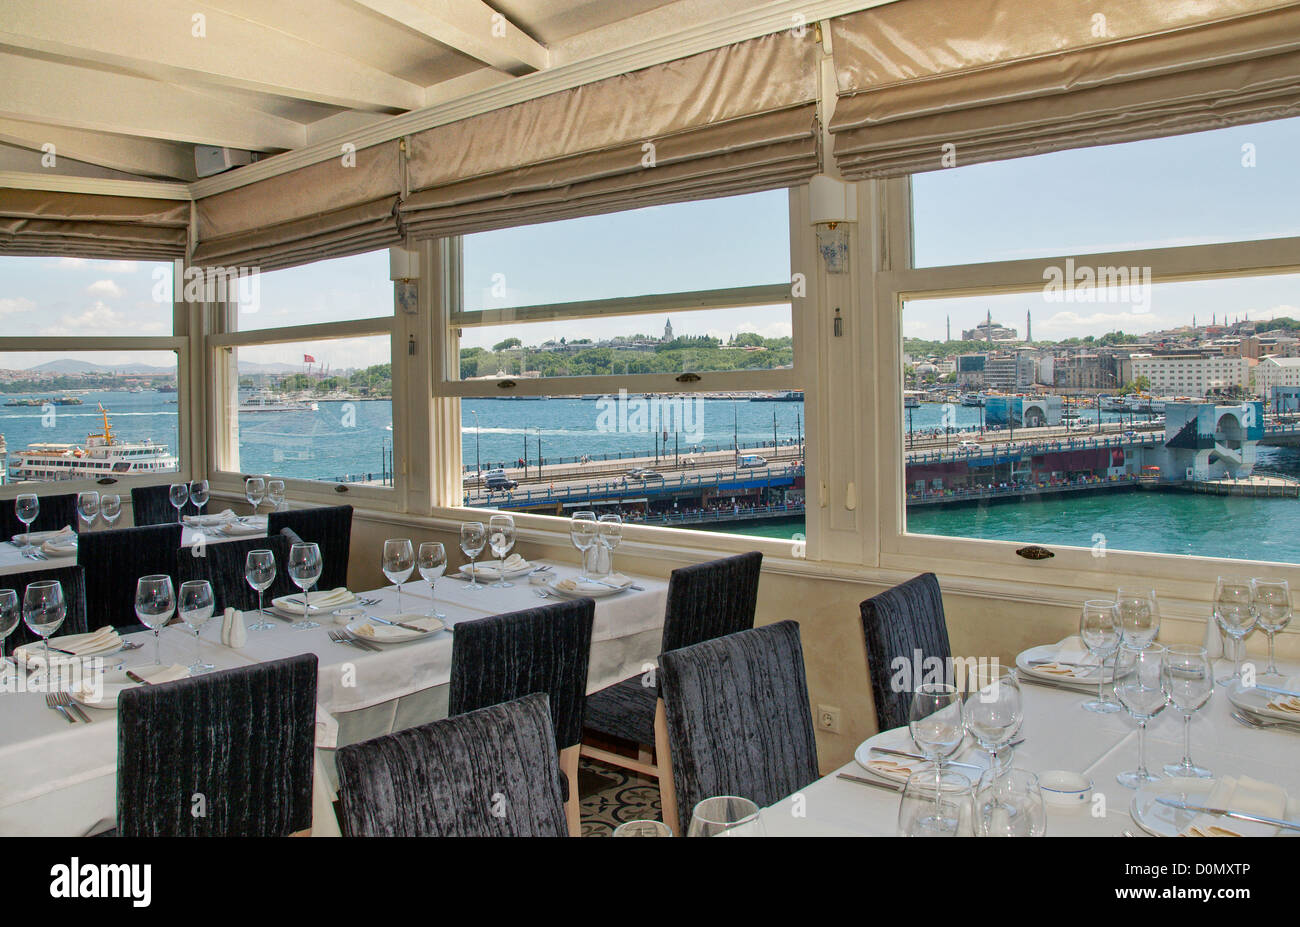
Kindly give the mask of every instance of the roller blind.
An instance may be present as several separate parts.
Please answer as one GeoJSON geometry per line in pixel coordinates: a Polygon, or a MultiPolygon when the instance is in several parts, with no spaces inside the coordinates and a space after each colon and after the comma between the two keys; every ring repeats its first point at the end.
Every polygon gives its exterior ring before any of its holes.
{"type": "Polygon", "coordinates": [[[40,255],[129,260],[168,260],[184,256],[190,212],[189,201],[140,197],[127,197],[16,189],[0,189],[0,255],[40,255]]]}
{"type": "Polygon", "coordinates": [[[1030,6],[1007,0],[973,0],[957,5],[924,0],[904,0],[832,22],[840,94],[831,123],[836,163],[846,178],[861,179],[940,169],[945,152],[959,165],[1203,130],[1300,115],[1300,5],[1259,0],[1223,0],[1217,3],[1108,0],[1082,8],[1070,0],[1038,0],[1030,6]]]}

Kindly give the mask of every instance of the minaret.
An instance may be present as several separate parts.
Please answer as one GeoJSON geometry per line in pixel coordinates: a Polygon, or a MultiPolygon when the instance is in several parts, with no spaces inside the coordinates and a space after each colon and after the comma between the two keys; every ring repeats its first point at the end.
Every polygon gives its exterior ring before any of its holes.
{"type": "Polygon", "coordinates": [[[991,344],[992,342],[992,331],[991,310],[987,310],[986,340],[991,344]]]}
{"type": "Polygon", "coordinates": [[[1031,313],[1031,311],[1027,310],[1026,317],[1026,343],[1032,343],[1031,313]]]}
{"type": "Polygon", "coordinates": [[[670,320],[665,322],[665,326],[663,340],[666,343],[673,341],[673,332],[670,320]]]}
{"type": "Polygon", "coordinates": [[[946,341],[951,341],[951,321],[950,316],[946,316],[946,341]]]}

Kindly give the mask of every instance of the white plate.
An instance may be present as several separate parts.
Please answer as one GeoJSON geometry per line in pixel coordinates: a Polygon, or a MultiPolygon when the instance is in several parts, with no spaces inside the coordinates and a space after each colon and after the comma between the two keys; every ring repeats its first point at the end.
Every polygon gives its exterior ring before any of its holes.
{"type": "Polygon", "coordinates": [[[1300,725],[1300,713],[1280,711],[1266,707],[1267,703],[1273,699],[1284,700],[1288,697],[1252,688],[1239,691],[1236,686],[1230,686],[1227,693],[1230,703],[1250,715],[1264,718],[1288,721],[1294,724],[1300,725]]]}
{"type": "MultiPolygon", "coordinates": [[[[129,679],[126,675],[126,669],[104,672],[102,688],[102,698],[98,701],[91,701],[88,697],[88,692],[73,690],[69,693],[74,701],[85,707],[101,710],[116,710],[118,706],[118,699],[121,693],[125,690],[138,687],[142,684],[129,679]]],[[[133,670],[137,670],[141,667],[134,667],[133,670]]]]}
{"type": "MultiPolygon", "coordinates": [[[[271,608],[283,616],[301,619],[304,615],[301,593],[292,595],[272,599],[271,608]]],[[[314,604],[310,604],[310,615],[315,616],[331,613],[339,609],[354,606],[358,600],[355,594],[349,592],[348,597],[325,608],[320,607],[314,604]]],[[[308,602],[313,603],[319,596],[314,595],[309,597],[308,602]]],[[[326,594],[322,592],[320,596],[326,594]]]]}
{"type": "MultiPolygon", "coordinates": [[[[873,768],[868,764],[873,760],[890,762],[903,765],[913,770],[921,766],[931,767],[928,760],[917,760],[871,752],[871,747],[884,748],[912,753],[918,753],[906,727],[877,733],[859,745],[854,754],[854,760],[868,776],[892,783],[904,783],[910,773],[902,772],[894,773],[873,768]]],[[[944,765],[976,782],[988,763],[979,749],[969,750],[965,744],[953,759],[958,762],[949,761],[944,765]],[[976,761],[985,759],[983,763],[976,761]]]]}
{"type": "MultiPolygon", "coordinates": [[[[1164,805],[1155,800],[1159,797],[1170,797],[1180,799],[1192,804],[1204,805],[1216,785],[1216,780],[1197,778],[1170,778],[1155,781],[1144,786],[1137,791],[1130,803],[1130,815],[1136,824],[1145,831],[1155,836],[1175,837],[1191,824],[1198,814],[1164,805]]],[[[1297,800],[1288,795],[1286,818],[1293,820],[1297,817],[1297,800]]],[[[1230,827],[1232,819],[1224,818],[1224,827],[1230,827]]],[[[1278,831],[1293,837],[1296,832],[1278,831]]]]}
{"type": "MultiPolygon", "coordinates": [[[[84,660],[113,655],[121,652],[124,648],[125,641],[119,636],[117,643],[103,649],[74,655],[59,652],[55,649],[59,646],[57,638],[51,638],[50,657],[55,661],[84,660]]],[[[23,646],[28,647],[27,656],[44,661],[44,646],[38,641],[32,644],[23,646]]],[[[29,659],[24,663],[31,663],[29,659]]]]}
{"type": "MultiPolygon", "coordinates": [[[[467,578],[474,572],[479,582],[493,582],[500,578],[500,574],[496,567],[488,565],[496,561],[488,561],[478,565],[476,569],[471,570],[471,564],[465,564],[459,572],[467,578]]],[[[505,579],[512,579],[527,575],[536,569],[536,565],[525,561],[526,565],[506,570],[504,574],[505,579]]]]}
{"type": "Polygon", "coordinates": [[[390,643],[401,643],[431,637],[433,633],[443,629],[444,625],[441,620],[418,614],[405,614],[396,616],[382,616],[391,621],[398,621],[429,629],[429,633],[421,633],[367,619],[362,619],[348,623],[345,627],[347,631],[362,640],[381,644],[390,643]],[[361,633],[360,628],[367,625],[373,629],[373,635],[361,633]]]}
{"type": "Polygon", "coordinates": [[[545,587],[552,593],[559,596],[569,598],[589,597],[596,599],[617,595],[629,589],[634,582],[630,579],[627,584],[616,588],[594,584],[586,585],[579,584],[578,588],[571,591],[560,588],[556,585],[564,579],[558,577],[545,583],[545,587]]]}
{"type": "MultiPolygon", "coordinates": [[[[1045,672],[1032,665],[1031,661],[1051,659],[1059,649],[1059,644],[1048,644],[1030,648],[1017,655],[1016,664],[1018,671],[1033,678],[1057,683],[1082,690],[1090,689],[1095,693],[1100,674],[1095,673],[1089,676],[1065,675],[1045,672]]],[[[1107,677],[1106,682],[1111,682],[1107,677]]]]}

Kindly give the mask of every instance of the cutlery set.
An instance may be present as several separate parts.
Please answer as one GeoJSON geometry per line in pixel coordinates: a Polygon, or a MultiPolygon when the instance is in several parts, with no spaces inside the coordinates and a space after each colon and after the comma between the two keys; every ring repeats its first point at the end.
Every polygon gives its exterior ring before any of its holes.
{"type": "Polygon", "coordinates": [[[362,650],[370,652],[381,652],[382,648],[368,641],[361,639],[342,630],[330,630],[328,633],[329,638],[335,643],[352,645],[362,650]]]}
{"type": "Polygon", "coordinates": [[[92,719],[88,716],[76,702],[72,700],[67,692],[58,692],[45,695],[47,707],[60,712],[70,724],[75,724],[79,720],[87,724],[92,723],[92,719]]]}

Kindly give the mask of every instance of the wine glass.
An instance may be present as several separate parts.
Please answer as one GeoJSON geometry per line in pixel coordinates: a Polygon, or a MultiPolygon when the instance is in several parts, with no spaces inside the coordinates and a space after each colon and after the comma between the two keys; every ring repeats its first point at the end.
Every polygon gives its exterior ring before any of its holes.
{"type": "Polygon", "coordinates": [[[193,676],[215,668],[213,664],[202,662],[200,629],[212,616],[215,605],[213,590],[209,581],[205,580],[184,581],[180,587],[178,598],[178,611],[183,622],[195,633],[196,641],[195,661],[188,668],[193,676]]]}
{"type": "Polygon", "coordinates": [[[389,539],[384,542],[382,554],[382,570],[388,580],[397,587],[397,615],[403,614],[401,592],[401,586],[411,576],[415,566],[412,544],[409,539],[389,539]]]}
{"type": "Polygon", "coordinates": [[[23,523],[26,529],[25,534],[25,545],[22,552],[22,556],[31,559],[36,559],[36,554],[31,543],[31,525],[38,517],[40,505],[37,494],[25,493],[17,496],[15,502],[15,514],[19,521],[23,523]]]}
{"type": "Polygon", "coordinates": [[[189,500],[189,488],[187,484],[183,483],[170,484],[169,491],[169,500],[171,504],[177,511],[177,521],[182,521],[182,511],[189,500]]]}
{"type": "MultiPolygon", "coordinates": [[[[931,760],[936,790],[942,785],[943,762],[958,751],[965,737],[964,704],[960,694],[955,686],[947,683],[924,683],[915,689],[909,710],[909,730],[917,750],[931,760]]],[[[935,791],[936,801],[939,791],[935,791]]]]}
{"type": "Polygon", "coordinates": [[[160,645],[160,629],[170,621],[175,610],[176,602],[173,584],[170,575],[149,575],[138,579],[135,603],[135,612],[140,622],[153,631],[155,639],[155,663],[161,666],[160,645]]]}
{"type": "Polygon", "coordinates": [[[514,583],[506,582],[504,564],[505,558],[513,547],[516,539],[516,530],[513,516],[506,514],[500,514],[489,517],[488,534],[489,544],[493,553],[499,561],[499,577],[496,583],[490,585],[494,588],[501,588],[512,587],[514,583]]]}
{"type": "Polygon", "coordinates": [[[1186,645],[1174,645],[1166,648],[1163,671],[1163,686],[1171,704],[1184,715],[1184,751],[1181,763],[1166,765],[1162,770],[1170,777],[1212,778],[1211,771],[1195,764],[1190,756],[1190,726],[1193,714],[1204,706],[1212,697],[1214,685],[1213,670],[1206,648],[1186,645]]]}
{"type": "Polygon", "coordinates": [[[486,543],[486,531],[482,522],[468,522],[462,524],[460,528],[460,549],[471,561],[470,572],[471,578],[465,589],[476,591],[481,591],[485,587],[477,582],[475,559],[482,551],[486,543]]]}
{"type": "Polygon", "coordinates": [[[688,831],[689,837],[742,836],[765,836],[765,829],[758,806],[749,799],[733,796],[718,796],[704,799],[698,803],[693,810],[688,831]]]}
{"type": "Polygon", "coordinates": [[[1255,626],[1258,617],[1254,604],[1251,580],[1239,577],[1219,577],[1216,584],[1215,601],[1215,618],[1222,630],[1233,642],[1234,647],[1235,665],[1233,674],[1217,680],[1220,684],[1229,685],[1235,681],[1240,683],[1244,649],[1244,639],[1255,626]]]}
{"type": "Polygon", "coordinates": [[[1014,673],[1006,673],[981,686],[966,699],[964,710],[965,728],[984,750],[990,754],[992,770],[1010,767],[1010,760],[1002,761],[1000,751],[1013,740],[1021,725],[1023,718],[1022,695],[1018,680],[1014,673]]]}
{"type": "Polygon", "coordinates": [[[1117,590],[1115,602],[1119,610],[1122,634],[1125,641],[1142,644],[1149,643],[1155,639],[1159,630],[1159,610],[1155,591],[1149,588],[1122,587],[1117,590]]]}
{"type": "Polygon", "coordinates": [[[284,505],[285,497],[285,484],[283,480],[279,479],[273,479],[266,482],[266,498],[273,506],[273,511],[280,511],[284,505]]]}
{"type": "Polygon", "coordinates": [[[973,788],[969,779],[954,771],[933,770],[922,765],[910,774],[903,788],[898,811],[898,836],[914,836],[935,837],[973,836],[973,788]]]}
{"type": "Polygon", "coordinates": [[[321,626],[310,618],[309,593],[310,588],[315,585],[321,574],[323,565],[318,545],[312,542],[292,543],[288,559],[287,570],[290,577],[303,593],[303,619],[290,625],[293,630],[303,630],[316,628],[321,626]]]}
{"type": "Polygon", "coordinates": [[[978,836],[1025,837],[1044,836],[1046,829],[1046,811],[1037,775],[1024,770],[1007,768],[1003,770],[990,769],[982,774],[975,792],[975,825],[978,836]]]}
{"type": "Polygon", "coordinates": [[[3,663],[5,645],[5,641],[16,628],[21,616],[17,592],[13,589],[0,589],[0,663],[3,663]]]}
{"type": "Polygon", "coordinates": [[[264,479],[260,477],[251,477],[246,480],[245,487],[245,492],[246,498],[252,507],[252,514],[256,515],[259,506],[265,496],[266,487],[264,479]]]}
{"type": "Polygon", "coordinates": [[[587,579],[586,566],[586,551],[592,547],[596,542],[598,531],[596,515],[591,511],[578,511],[573,514],[570,524],[570,534],[572,543],[580,553],[580,559],[582,563],[581,579],[587,579]]]}
{"type": "Polygon", "coordinates": [[[111,493],[101,495],[100,500],[100,515],[110,528],[114,525],[121,513],[121,502],[120,495],[111,493]]]}
{"type": "MultiPolygon", "coordinates": [[[[1089,600],[1084,602],[1080,623],[1080,637],[1089,651],[1099,659],[1099,677],[1097,698],[1083,703],[1082,708],[1099,713],[1107,713],[1121,710],[1122,706],[1107,697],[1105,690],[1107,658],[1116,653],[1120,645],[1123,635],[1119,607],[1116,603],[1108,600],[1089,600]]],[[[1117,677],[1112,671],[1112,687],[1117,677]]]]}
{"type": "Polygon", "coordinates": [[[623,822],[615,828],[611,836],[623,838],[630,837],[669,837],[673,836],[672,830],[662,821],[654,820],[635,820],[623,822]]]}
{"type": "Polygon", "coordinates": [[[41,581],[28,584],[24,595],[23,614],[24,622],[32,632],[43,639],[45,644],[45,667],[51,666],[51,655],[47,640],[64,622],[66,615],[66,605],[63,588],[60,581],[41,581]]]}
{"type": "Polygon", "coordinates": [[[198,514],[201,516],[205,507],[209,500],[210,496],[210,488],[207,480],[197,480],[190,483],[189,488],[189,498],[195,506],[198,514]]]}
{"type": "Polygon", "coordinates": [[[417,553],[417,564],[421,577],[429,583],[431,604],[428,616],[440,619],[445,619],[447,615],[437,612],[434,603],[434,592],[436,579],[444,574],[447,565],[445,549],[443,544],[439,542],[422,542],[417,553]]]}
{"type": "Polygon", "coordinates": [[[1275,634],[1286,628],[1292,618],[1292,612],[1288,581],[1284,580],[1260,579],[1252,579],[1254,603],[1258,626],[1267,634],[1269,651],[1268,665],[1263,675],[1270,676],[1281,676],[1275,661],[1275,634]]]}
{"type": "Polygon", "coordinates": [[[100,507],[100,497],[98,491],[86,491],[78,493],[76,503],[79,518],[84,526],[84,530],[90,530],[99,515],[100,507]]]}
{"type": "Polygon", "coordinates": [[[276,574],[276,564],[274,552],[268,549],[260,549],[247,552],[245,567],[245,580],[258,594],[258,621],[247,629],[259,631],[272,629],[274,625],[268,621],[263,605],[263,594],[274,582],[276,574]]]}
{"type": "Polygon", "coordinates": [[[1168,697],[1164,687],[1163,664],[1165,647],[1154,643],[1140,645],[1126,641],[1121,644],[1116,660],[1116,693],[1120,702],[1139,725],[1139,757],[1137,769],[1117,774],[1117,780],[1123,787],[1135,789],[1156,779],[1147,769],[1145,763],[1145,739],[1146,725],[1168,705],[1168,697]]]}
{"type": "Polygon", "coordinates": [[[609,552],[609,571],[614,573],[613,558],[613,552],[617,549],[621,542],[623,526],[623,521],[621,516],[617,514],[602,514],[598,520],[598,533],[599,541],[609,552]]]}

